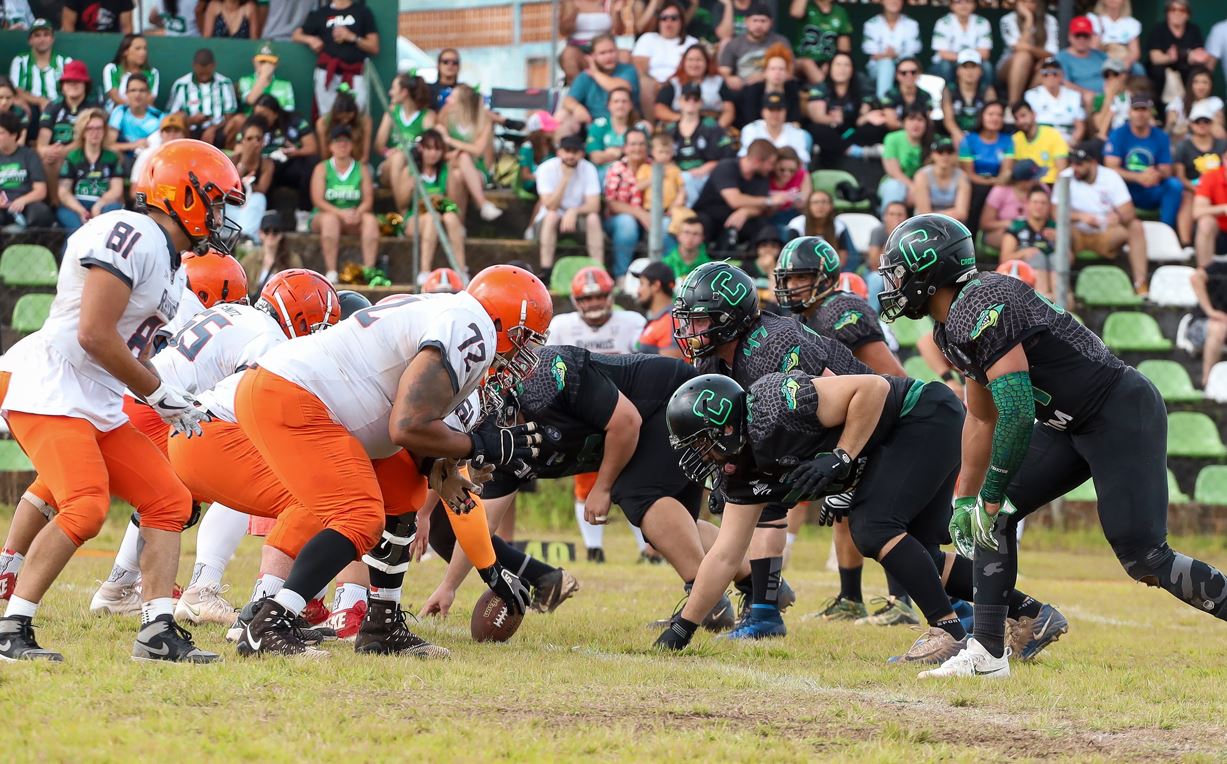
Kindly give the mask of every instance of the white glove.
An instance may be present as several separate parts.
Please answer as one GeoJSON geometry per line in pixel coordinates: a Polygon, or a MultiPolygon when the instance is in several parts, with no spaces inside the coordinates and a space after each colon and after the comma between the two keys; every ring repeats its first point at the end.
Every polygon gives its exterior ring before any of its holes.
{"type": "Polygon", "coordinates": [[[200,423],[209,420],[208,414],[197,406],[197,402],[184,392],[169,386],[163,381],[156,390],[144,397],[144,401],[174,430],[174,434],[182,434],[190,438],[194,435],[204,435],[200,423]]]}

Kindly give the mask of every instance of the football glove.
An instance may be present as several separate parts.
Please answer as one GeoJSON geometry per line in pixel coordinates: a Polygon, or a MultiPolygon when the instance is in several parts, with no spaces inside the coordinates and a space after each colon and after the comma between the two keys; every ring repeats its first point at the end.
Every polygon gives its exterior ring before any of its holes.
{"type": "Polygon", "coordinates": [[[848,491],[843,493],[835,494],[824,497],[818,517],[818,525],[831,526],[840,520],[847,518],[853,497],[853,491],[848,491]]]}
{"type": "Polygon", "coordinates": [[[985,508],[982,497],[977,497],[974,508],[970,514],[971,528],[971,535],[975,545],[991,551],[999,551],[999,544],[994,532],[997,514],[989,514],[985,508]]]}
{"type": "Polygon", "coordinates": [[[680,651],[688,646],[694,633],[679,621],[676,616],[653,644],[655,648],[663,650],[680,651]]]}
{"type": "Polygon", "coordinates": [[[489,567],[479,570],[480,575],[490,589],[510,608],[518,614],[522,614],[526,611],[530,598],[529,590],[518,576],[497,562],[489,567]]]}
{"type": "Polygon", "coordinates": [[[428,476],[428,486],[437,493],[446,506],[455,514],[465,514],[477,506],[472,494],[481,492],[478,485],[466,477],[454,460],[440,459],[434,463],[428,476]]]}
{"type": "Polygon", "coordinates": [[[791,486],[790,496],[796,496],[800,501],[823,496],[830,484],[848,477],[852,470],[852,459],[844,450],[836,448],[831,452],[821,453],[808,460],[801,463],[784,476],[783,482],[791,486]]]}
{"type": "Polygon", "coordinates": [[[197,406],[196,402],[184,392],[169,386],[166,382],[162,382],[157,389],[142,399],[148,405],[174,430],[174,434],[182,434],[190,438],[194,435],[204,435],[200,423],[209,420],[208,414],[197,406]]]}
{"type": "Polygon", "coordinates": [[[543,436],[535,423],[531,423],[509,427],[500,427],[488,419],[469,435],[472,447],[467,457],[476,468],[488,465],[506,465],[518,459],[524,460],[537,457],[540,452],[538,446],[543,440],[543,436]]]}
{"type": "Polygon", "coordinates": [[[958,497],[953,500],[953,507],[952,516],[948,527],[951,540],[958,553],[965,557],[970,558],[974,557],[974,541],[972,537],[971,516],[977,502],[977,497],[958,497]]]}

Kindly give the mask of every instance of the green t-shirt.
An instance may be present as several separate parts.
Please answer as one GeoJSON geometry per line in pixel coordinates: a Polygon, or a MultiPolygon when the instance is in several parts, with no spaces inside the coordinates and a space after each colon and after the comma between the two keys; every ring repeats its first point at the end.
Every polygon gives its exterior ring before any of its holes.
{"type": "Polygon", "coordinates": [[[362,202],[362,176],[360,165],[357,161],[353,161],[345,173],[339,173],[336,168],[335,158],[327,160],[326,168],[324,200],[336,207],[342,209],[356,208],[362,202]]]}
{"type": "Polygon", "coordinates": [[[82,148],[71,150],[67,155],[60,171],[60,178],[73,181],[73,195],[84,204],[91,205],[109,191],[111,178],[124,176],[121,160],[117,154],[104,148],[96,162],[90,162],[82,148]]]}
{"type": "Polygon", "coordinates": [[[846,10],[840,5],[833,1],[830,13],[823,12],[812,0],[806,6],[805,15],[796,26],[792,40],[795,53],[800,57],[811,59],[818,62],[828,62],[837,51],[837,44],[839,36],[852,35],[853,28],[846,10]]]}
{"type": "Polygon", "coordinates": [[[625,142],[626,132],[619,134],[608,118],[598,117],[589,125],[586,146],[586,153],[590,155],[594,152],[601,151],[614,147],[623,146],[625,142]]]}
{"type": "Polygon", "coordinates": [[[668,254],[662,258],[662,262],[671,268],[679,280],[684,278],[691,272],[700,266],[712,261],[707,252],[705,244],[700,244],[698,254],[692,263],[687,264],[681,257],[677,248],[675,248],[668,254]]]}
{"type": "Polygon", "coordinates": [[[913,145],[909,140],[905,130],[900,129],[887,134],[883,143],[882,159],[898,159],[902,172],[911,179],[921,167],[922,153],[922,148],[919,144],[913,145]]]}
{"type": "MultiPolygon", "coordinates": [[[[275,98],[284,110],[291,113],[295,111],[296,103],[293,87],[289,81],[274,77],[273,79],[260,95],[269,94],[275,98]]],[[[252,74],[241,77],[239,81],[239,97],[241,111],[246,114],[252,112],[252,107],[246,103],[246,99],[255,86],[256,76],[252,74]]]]}

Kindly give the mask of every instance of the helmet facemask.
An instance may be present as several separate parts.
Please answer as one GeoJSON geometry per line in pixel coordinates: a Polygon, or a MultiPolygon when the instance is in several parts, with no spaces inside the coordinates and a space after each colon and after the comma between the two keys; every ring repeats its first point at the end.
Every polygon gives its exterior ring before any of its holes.
{"type": "Polygon", "coordinates": [[[684,355],[689,359],[702,358],[715,352],[719,346],[736,338],[736,329],[730,325],[732,316],[723,311],[711,311],[705,308],[689,309],[676,302],[672,315],[674,330],[673,335],[684,355]],[[701,328],[695,326],[700,323],[701,328]]]}
{"type": "MultiPolygon", "coordinates": [[[[192,189],[198,197],[209,206],[205,217],[207,236],[201,240],[191,237],[194,250],[202,253],[211,248],[226,254],[232,254],[242,232],[240,226],[225,215],[226,205],[237,206],[244,206],[246,202],[246,195],[242,190],[226,192],[211,181],[202,186],[194,172],[188,172],[188,178],[192,189]]],[[[172,211],[171,215],[182,225],[177,216],[172,211]]]]}
{"type": "Polygon", "coordinates": [[[721,467],[722,463],[730,461],[740,452],[745,442],[740,432],[739,423],[728,423],[721,427],[712,424],[684,437],[670,435],[670,445],[679,452],[679,466],[687,477],[692,481],[702,483],[715,475],[721,467]]]}
{"type": "Polygon", "coordinates": [[[795,313],[802,313],[834,291],[838,285],[838,279],[831,277],[818,269],[778,269],[774,271],[775,286],[774,291],[778,305],[795,313]],[[807,275],[813,277],[810,283],[785,287],[784,284],[795,281],[807,275]]]}

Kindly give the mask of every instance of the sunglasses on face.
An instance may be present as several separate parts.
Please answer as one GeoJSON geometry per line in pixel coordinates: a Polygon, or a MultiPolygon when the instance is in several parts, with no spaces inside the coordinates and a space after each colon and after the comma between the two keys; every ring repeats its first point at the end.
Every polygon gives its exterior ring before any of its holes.
{"type": "Polygon", "coordinates": [[[668,14],[670,15],[662,15],[658,17],[660,21],[680,21],[680,15],[668,14]]]}
{"type": "Polygon", "coordinates": [[[1114,71],[1109,70],[1102,73],[1103,79],[1110,79],[1121,75],[1122,73],[1114,71]]]}
{"type": "Polygon", "coordinates": [[[918,75],[919,71],[910,69],[908,70],[897,70],[897,74],[900,76],[914,76],[918,75]]]}
{"type": "Polygon", "coordinates": [[[1053,77],[1060,76],[1061,72],[1058,70],[1044,70],[1041,74],[1045,77],[1053,77]]]}
{"type": "Polygon", "coordinates": [[[1087,33],[1075,33],[1070,36],[1076,39],[1083,39],[1089,38],[1092,36],[1087,33]]]}
{"type": "Polygon", "coordinates": [[[1212,119],[1205,117],[1201,117],[1193,120],[1192,121],[1193,124],[1208,124],[1212,123],[1212,119]]]}

